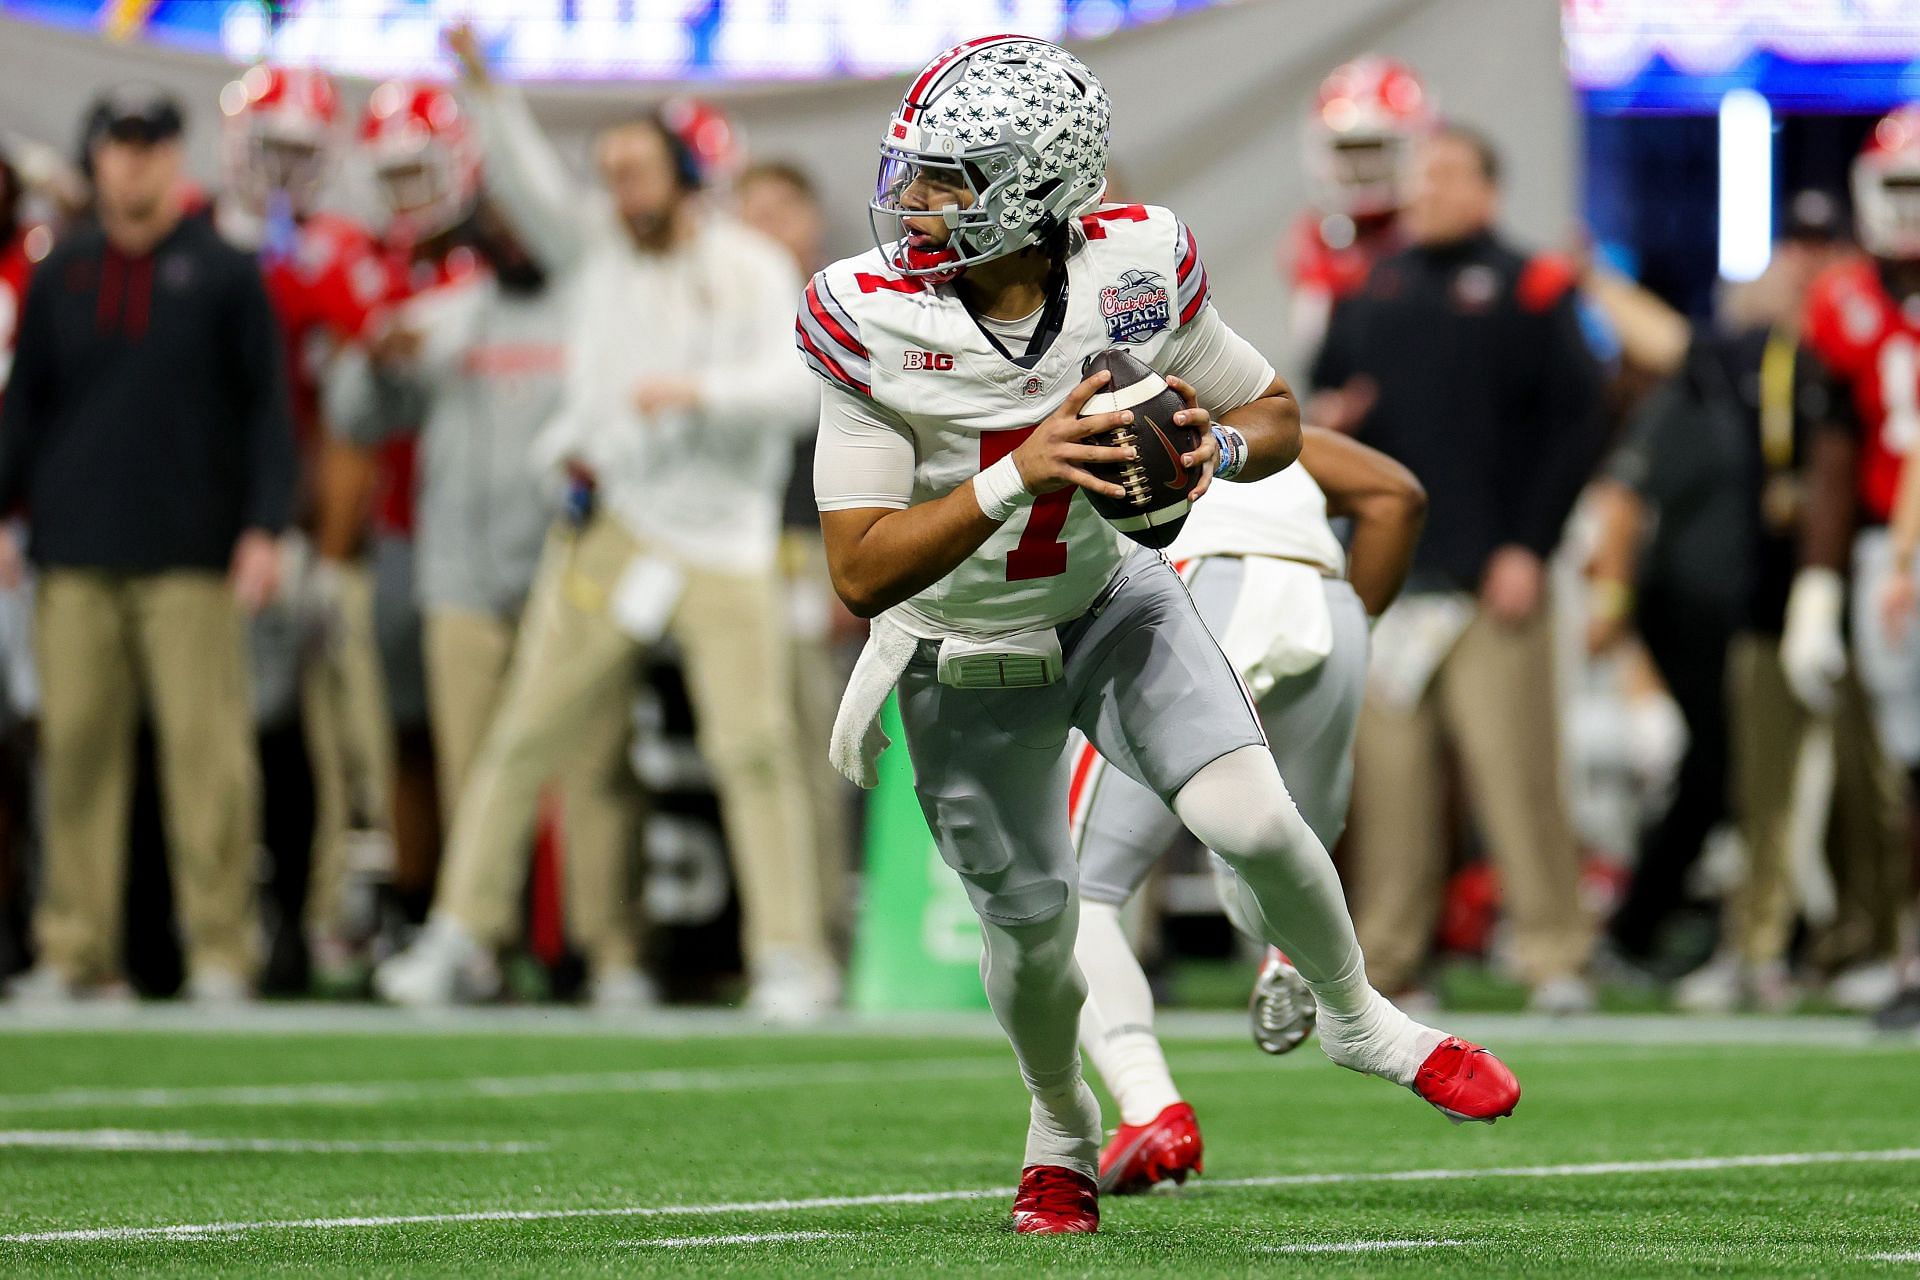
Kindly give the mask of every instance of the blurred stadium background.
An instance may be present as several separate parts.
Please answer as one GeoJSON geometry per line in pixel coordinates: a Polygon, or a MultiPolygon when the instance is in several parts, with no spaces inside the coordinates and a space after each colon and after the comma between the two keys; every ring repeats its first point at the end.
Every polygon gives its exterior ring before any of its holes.
{"type": "MultiPolygon", "coordinates": [[[[1270,1185],[1188,1214],[1156,1201],[1108,1264],[1152,1271],[1203,1222],[1227,1239],[1197,1269],[1266,1267],[1303,1240],[1408,1269],[1642,1274],[1709,1266],[1831,1274],[1915,1258],[1900,1174],[1916,1154],[1912,1043],[1871,1038],[1866,1016],[1903,1031],[1915,1024],[1910,803],[1898,751],[1850,758],[1845,721],[1825,787],[1798,777],[1780,946],[1748,955],[1739,904],[1752,887],[1738,801],[1709,814],[1680,855],[1658,835],[1683,783],[1693,707],[1614,588],[1663,614],[1637,619],[1648,633],[1690,626],[1689,599],[1658,574],[1661,513],[1643,493],[1624,535],[1606,490],[1662,393],[1685,382],[1690,335],[1783,318],[1752,299],[1780,283],[1782,243],[1853,239],[1853,164],[1885,113],[1920,97],[1920,7],[1902,0],[554,0],[0,0],[0,151],[23,178],[18,251],[33,262],[83,217],[87,119],[102,92],[135,82],[183,107],[188,178],[216,199],[232,171],[222,92],[253,64],[330,71],[342,97],[320,207],[382,236],[390,215],[355,128],[381,81],[453,81],[446,25],[471,20],[496,75],[515,82],[574,173],[591,175],[598,131],[662,103],[705,168],[705,201],[738,208],[732,181],[755,164],[792,166],[823,214],[805,270],[867,246],[877,136],[910,72],[956,41],[999,29],[1058,39],[1094,66],[1115,102],[1111,181],[1118,196],[1178,209],[1205,250],[1219,308],[1303,390],[1314,350],[1298,333],[1299,227],[1333,217],[1312,168],[1329,71],[1366,54],[1404,63],[1442,117],[1480,129],[1501,154],[1503,236],[1572,273],[1608,380],[1609,453],[1551,565],[1562,791],[1581,847],[1580,901],[1601,939],[1567,991],[1520,973],[1470,796],[1450,764],[1449,881],[1431,949],[1399,994],[1464,1014],[1540,1071],[1532,1105],[1562,1118],[1505,1149],[1475,1142],[1467,1164],[1577,1183],[1567,1194],[1302,1190],[1321,1172],[1385,1181],[1456,1158],[1367,1110],[1363,1143],[1221,1141],[1214,1168],[1270,1185]],[[1597,1204],[1619,1225],[1672,1206],[1665,1229],[1606,1233],[1585,1220],[1597,1204]],[[1733,1172],[1739,1202],[1714,1201],[1686,1163],[1733,1172]],[[1248,1231],[1246,1211],[1291,1221],[1295,1234],[1248,1231]],[[1848,769],[1883,791],[1847,810],[1848,769]],[[1620,916],[1654,859],[1659,890],[1620,916]],[[1804,1232],[1771,1233],[1810,1203],[1804,1232]]],[[[974,917],[927,836],[897,747],[870,796],[807,760],[827,967],[796,986],[751,959],[735,875],[680,653],[668,642],[639,661],[627,761],[648,796],[642,833],[623,851],[645,990],[594,985],[596,960],[567,930],[564,823],[542,824],[500,983],[416,1003],[479,1003],[478,1012],[376,1010],[370,973],[416,938],[431,898],[444,799],[409,810],[405,782],[338,819],[338,914],[303,925],[327,786],[305,740],[260,724],[262,964],[238,989],[192,992],[177,926],[153,741],[142,740],[114,972],[0,1003],[0,1126],[0,1259],[50,1271],[372,1267],[273,1223],[317,1218],[334,1241],[389,1229],[355,1214],[428,1224],[376,1265],[401,1270],[651,1269],[633,1239],[769,1241],[766,1270],[1023,1267],[1020,1256],[959,1239],[986,1218],[951,1188],[995,1186],[1007,1141],[966,1134],[991,1074],[974,917]],[[462,1234],[461,1213],[613,1214],[572,1257],[546,1227],[520,1226],[503,1255],[462,1234]],[[638,1151],[608,1149],[601,1094],[634,1107],[638,1151]],[[856,1200],[770,1227],[758,1202],[844,1195],[856,1200]],[[953,1078],[935,1115],[878,1094],[953,1078]],[[662,1117],[662,1100],[711,1091],[729,1103],[711,1115],[662,1117]],[[887,1143],[932,1128],[933,1152],[903,1174],[887,1143]],[[333,1162],[402,1142],[374,1182],[333,1162]],[[173,1186],[187,1158],[221,1161],[219,1186],[173,1186]],[[876,1136],[830,1158],[856,1111],[876,1136]],[[257,1180],[236,1159],[285,1173],[257,1180]]],[[[1202,1077],[1222,1134],[1302,1124],[1251,1104],[1267,1061],[1236,1067],[1252,955],[1221,916],[1201,850],[1175,849],[1127,920],[1172,1021],[1175,1065],[1202,1077]]],[[[0,978],[35,974],[33,911],[46,874],[30,596],[9,591],[0,623],[7,698],[0,734],[0,978]]],[[[808,533],[804,450],[787,506],[786,623],[803,653],[794,714],[811,752],[862,634],[831,600],[808,533]]],[[[1350,1101],[1288,1059],[1282,1087],[1323,1114],[1350,1101]]],[[[1710,698],[1736,756],[1777,729],[1729,714],[1710,698]]],[[[409,727],[386,714],[374,734],[407,769],[409,727]]],[[[0,346],[20,301],[0,293],[0,346]]]]}

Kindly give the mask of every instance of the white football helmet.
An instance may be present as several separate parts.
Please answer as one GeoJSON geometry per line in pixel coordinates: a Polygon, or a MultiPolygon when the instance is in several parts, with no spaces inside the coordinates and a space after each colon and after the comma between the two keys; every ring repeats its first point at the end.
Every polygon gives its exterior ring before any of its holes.
{"type": "Polygon", "coordinates": [[[1066,50],[1037,38],[1001,34],[964,43],[938,55],[912,83],[881,144],[882,163],[869,219],[876,243],[903,275],[947,278],[972,265],[1042,243],[1071,219],[1097,207],[1104,191],[1110,107],[1107,94],[1089,68],[1066,50]],[[972,204],[933,210],[907,209],[901,202],[905,190],[922,171],[973,195],[972,204]],[[938,212],[951,234],[943,250],[923,250],[910,245],[899,227],[901,216],[938,212]]]}
{"type": "Polygon", "coordinates": [[[1409,189],[1414,143],[1437,123],[1432,101],[1417,75],[1401,62],[1378,55],[1365,55],[1335,69],[1322,82],[1304,130],[1307,169],[1316,200],[1323,211],[1355,218],[1390,214],[1403,205],[1409,189]]]}
{"type": "Polygon", "coordinates": [[[1920,259],[1920,102],[1900,107],[1879,121],[1852,167],[1851,180],[1857,232],[1862,247],[1875,257],[1906,260],[1920,259]]]}
{"type": "Polygon", "coordinates": [[[284,195],[297,215],[311,212],[325,183],[338,139],[339,101],[334,81],[323,69],[255,65],[220,91],[220,105],[223,113],[222,158],[226,191],[255,214],[264,213],[273,198],[284,195]]]}

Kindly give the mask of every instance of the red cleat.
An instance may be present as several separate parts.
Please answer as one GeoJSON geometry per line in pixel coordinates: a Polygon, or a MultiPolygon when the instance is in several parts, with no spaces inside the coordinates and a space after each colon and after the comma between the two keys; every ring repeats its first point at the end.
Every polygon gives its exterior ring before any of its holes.
{"type": "Polygon", "coordinates": [[[1099,1186],[1101,1193],[1122,1195],[1143,1193],[1167,1179],[1182,1185],[1190,1173],[1202,1173],[1203,1143],[1193,1109],[1185,1101],[1169,1105],[1144,1126],[1121,1125],[1101,1155],[1099,1186]]]}
{"type": "Polygon", "coordinates": [[[1520,1086],[1510,1069],[1486,1048],[1452,1035],[1434,1049],[1419,1069],[1410,1088],[1455,1123],[1470,1121],[1492,1123],[1498,1118],[1511,1115],[1521,1096],[1520,1086]]]}
{"type": "Polygon", "coordinates": [[[1099,1224],[1098,1190],[1095,1182],[1086,1176],[1060,1166],[1032,1165],[1024,1169],[1012,1211],[1013,1230],[1021,1234],[1084,1234],[1096,1232],[1099,1224]]]}

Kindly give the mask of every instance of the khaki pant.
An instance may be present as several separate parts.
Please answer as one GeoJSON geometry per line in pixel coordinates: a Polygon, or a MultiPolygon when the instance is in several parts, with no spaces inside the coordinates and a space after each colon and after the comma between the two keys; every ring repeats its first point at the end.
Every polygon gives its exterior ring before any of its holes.
{"type": "Polygon", "coordinates": [[[304,736],[314,775],[315,831],[305,922],[309,934],[339,937],[348,931],[342,913],[351,829],[390,830],[393,745],[377,651],[372,632],[372,582],[364,566],[343,568],[338,623],[341,632],[326,648],[302,665],[300,691],[304,736]]]}
{"type": "Polygon", "coordinates": [[[241,618],[222,574],[181,570],[140,576],[55,568],[39,584],[35,610],[36,647],[42,686],[42,744],[46,789],[46,868],[34,927],[42,959],[76,982],[116,975],[136,736],[143,706],[154,726],[170,866],[190,973],[219,971],[249,977],[258,960],[255,872],[258,838],[258,781],[241,618]]]}
{"type": "MultiPolygon", "coordinates": [[[[556,530],[543,557],[501,701],[460,795],[450,835],[438,903],[484,939],[502,938],[502,903],[516,901],[539,791],[559,770],[579,737],[608,701],[618,701],[638,655],[639,644],[616,627],[608,611],[612,592],[640,546],[615,520],[601,514],[580,531],[556,530]]],[[[751,964],[790,952],[824,964],[827,954],[811,824],[801,773],[802,748],[794,727],[778,578],[771,572],[746,577],[691,567],[667,628],[681,651],[703,755],[715,777],[742,899],[745,951],[751,964]]]]}
{"type": "Polygon", "coordinates": [[[1580,972],[1588,959],[1594,930],[1578,899],[1578,849],[1562,791],[1550,619],[1544,610],[1521,626],[1508,627],[1481,614],[1469,624],[1412,710],[1385,707],[1369,696],[1357,734],[1352,837],[1355,919],[1373,983],[1386,992],[1404,989],[1417,981],[1443,901],[1449,847],[1442,750],[1450,744],[1459,757],[1468,795],[1503,886],[1503,900],[1520,972],[1530,984],[1580,972]]]}
{"type": "MultiPolygon", "coordinates": [[[[588,709],[565,750],[558,773],[564,853],[563,883],[568,934],[595,971],[633,966],[638,962],[640,913],[634,873],[642,796],[628,760],[633,689],[629,678],[588,709]]],[[[429,713],[444,821],[451,827],[455,809],[506,689],[514,651],[517,620],[475,611],[430,608],[425,614],[425,657],[429,713]]],[[[463,873],[459,880],[462,897],[447,909],[480,936],[497,941],[513,935],[527,863],[524,844],[512,850],[510,862],[481,874],[463,873]]],[[[491,842],[487,850],[496,857],[505,847],[491,842]]]]}
{"type": "MultiPolygon", "coordinates": [[[[1798,910],[1789,871],[1795,776],[1801,745],[1813,720],[1791,691],[1779,660],[1779,637],[1751,633],[1735,638],[1731,661],[1734,788],[1741,836],[1748,855],[1747,876],[1730,901],[1730,936],[1744,960],[1756,966],[1785,958],[1798,910]]],[[[1814,940],[1814,962],[1828,968],[1892,955],[1900,910],[1907,899],[1904,778],[1880,746],[1862,686],[1851,673],[1840,684],[1833,722],[1834,778],[1827,846],[1835,874],[1839,917],[1814,940]]]]}

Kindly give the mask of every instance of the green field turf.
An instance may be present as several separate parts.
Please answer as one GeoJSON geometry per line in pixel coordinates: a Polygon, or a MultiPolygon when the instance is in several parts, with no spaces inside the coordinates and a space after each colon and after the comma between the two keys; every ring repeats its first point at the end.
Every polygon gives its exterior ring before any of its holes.
{"type": "Polygon", "coordinates": [[[1026,1113],[1007,1050],[982,1027],[773,1037],[700,1023],[661,1038],[603,1034],[567,1018],[458,1023],[434,1035],[371,1019],[324,1029],[280,1015],[254,1029],[193,1034],[144,1017],[137,1029],[36,1030],[0,1021],[0,1275],[216,1274],[233,1275],[1033,1274],[1810,1275],[1913,1273],[1917,1263],[1874,1259],[1920,1251],[1920,1043],[1868,1041],[1849,1025],[1823,1022],[1693,1024],[1591,1020],[1571,1027],[1485,1018],[1462,1029],[1486,1033],[1518,1070],[1527,1093],[1518,1116],[1495,1127],[1454,1127],[1404,1091],[1331,1067],[1314,1047],[1277,1062],[1254,1053],[1227,1025],[1171,1042],[1171,1059],[1204,1123],[1210,1176],[1182,1194],[1109,1200],[1098,1238],[1019,1239],[1004,1224],[1026,1113]]]}

